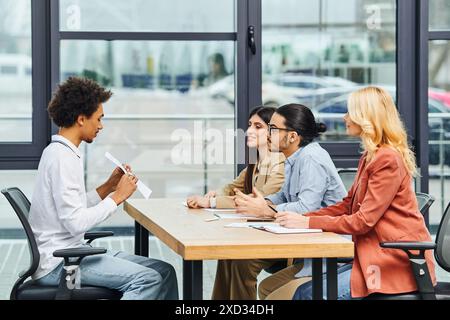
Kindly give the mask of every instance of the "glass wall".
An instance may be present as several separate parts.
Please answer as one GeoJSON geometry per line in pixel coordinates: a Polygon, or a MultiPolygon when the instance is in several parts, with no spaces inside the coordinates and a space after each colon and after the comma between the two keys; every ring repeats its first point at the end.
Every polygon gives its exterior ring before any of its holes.
{"type": "MultiPolygon", "coordinates": [[[[211,40],[214,36],[209,35],[207,41],[191,41],[196,38],[203,39],[202,34],[221,33],[218,38],[234,39],[236,29],[234,0],[158,1],[151,0],[110,1],[60,0],[59,4],[60,32],[135,32],[158,33],[161,39],[173,32],[192,33],[187,37],[190,41],[130,41],[60,40],[60,54],[59,65],[53,67],[60,70],[59,80],[63,81],[73,75],[91,78],[112,90],[114,95],[105,108],[104,129],[93,145],[82,144],[81,149],[85,156],[85,176],[87,188],[92,190],[104,181],[115,167],[104,156],[106,150],[122,161],[130,163],[136,173],[153,191],[152,198],[167,197],[184,199],[188,195],[217,188],[234,178],[235,84],[236,46],[234,41],[211,40]]],[[[31,0],[0,0],[0,142],[32,142],[32,55],[31,25],[32,11],[31,0]]],[[[7,299],[18,274],[28,266],[28,247],[18,218],[4,197],[0,195],[0,299],[7,299]]],[[[128,232],[134,224],[129,216],[120,210],[101,226],[108,228],[118,227],[114,238],[99,240],[98,246],[133,252],[133,239],[120,232],[124,226],[128,232]]],[[[0,188],[19,187],[31,201],[36,171],[2,171],[0,188]]],[[[157,241],[151,241],[152,256],[168,261],[181,270],[181,259],[157,241]]],[[[45,11],[43,5],[37,5],[33,4],[34,14],[45,11]]],[[[45,17],[40,15],[35,22],[44,29],[45,17]]],[[[37,123],[47,132],[47,123],[38,117],[37,123]]],[[[45,103],[35,102],[45,111],[45,103]]],[[[34,51],[34,57],[40,56],[40,51],[34,51]]]]}
{"type": "Polygon", "coordinates": [[[31,119],[32,109],[32,97],[31,90],[32,86],[31,31],[31,0],[0,0],[0,143],[23,142],[32,142],[32,123],[31,119]]]}
{"type": "Polygon", "coordinates": [[[363,85],[374,84],[384,86],[395,97],[396,70],[396,0],[284,0],[282,7],[277,0],[262,0],[263,83],[262,90],[263,103],[277,106],[287,103],[295,102],[304,104],[312,109],[318,118],[328,126],[328,132],[322,136],[323,140],[333,142],[347,142],[352,139],[346,135],[342,116],[348,111],[346,102],[348,93],[363,85]]]}
{"type": "MultiPolygon", "coordinates": [[[[235,89],[234,72],[234,42],[164,41],[91,41],[62,40],[61,45],[61,81],[70,76],[83,76],[91,78],[112,90],[113,96],[104,107],[105,112],[104,129],[94,143],[81,145],[85,155],[85,174],[88,189],[95,188],[107,178],[114,166],[104,157],[106,150],[122,161],[130,164],[140,179],[153,190],[152,197],[184,198],[191,194],[201,194],[208,190],[220,187],[234,177],[234,134],[235,122],[234,93],[235,89]]],[[[105,225],[127,226],[133,222],[128,216],[119,212],[107,221],[105,225]]]]}
{"type": "MultiPolygon", "coordinates": [[[[0,143],[30,143],[32,139],[32,51],[31,28],[31,0],[0,0],[0,143]]],[[[9,293],[13,284],[17,279],[17,274],[27,266],[29,257],[28,246],[23,238],[23,234],[19,219],[4,196],[0,194],[0,300],[9,298],[9,293]]],[[[31,200],[34,179],[36,171],[0,171],[0,189],[11,187],[20,187],[31,200]]]]}
{"type": "Polygon", "coordinates": [[[450,1],[446,0],[429,0],[430,12],[429,20],[430,24],[430,28],[433,30],[450,30],[450,1]]]}
{"type": "Polygon", "coordinates": [[[442,214],[450,200],[449,189],[450,191],[450,41],[438,41],[431,41],[429,45],[429,93],[430,97],[429,122],[429,139],[430,157],[429,176],[430,174],[429,185],[430,193],[436,197],[436,201],[430,210],[430,225],[439,225],[442,214]]]}
{"type": "MultiPolygon", "coordinates": [[[[19,219],[9,203],[3,195],[0,195],[0,300],[9,299],[9,294],[13,285],[17,279],[19,273],[29,267],[29,252],[28,247],[22,227],[19,219]]],[[[0,181],[2,181],[0,189],[11,187],[16,187],[20,188],[31,202],[34,186],[34,182],[37,171],[19,170],[21,171],[0,171],[0,181]]]]}
{"type": "Polygon", "coordinates": [[[129,1],[117,0],[102,1],[82,0],[60,0],[60,23],[61,31],[102,31],[155,32],[235,32],[235,0],[197,0],[190,2],[183,0],[133,0],[129,1]]]}

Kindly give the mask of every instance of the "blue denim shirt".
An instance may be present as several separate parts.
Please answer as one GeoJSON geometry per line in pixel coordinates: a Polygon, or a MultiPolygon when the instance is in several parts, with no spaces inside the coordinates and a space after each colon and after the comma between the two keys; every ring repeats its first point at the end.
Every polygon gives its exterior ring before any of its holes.
{"type": "MultiPolygon", "coordinates": [[[[293,211],[301,214],[317,210],[340,202],[347,194],[345,187],[329,154],[317,143],[313,142],[301,148],[288,158],[285,162],[285,182],[281,189],[278,193],[265,197],[277,206],[277,211],[293,211]]],[[[304,277],[311,276],[312,272],[312,259],[304,259],[304,267],[294,276],[299,277],[304,277]]],[[[326,262],[324,258],[322,269],[326,273],[326,262]]]]}
{"type": "Polygon", "coordinates": [[[285,181],[281,189],[278,193],[265,197],[277,206],[277,211],[291,211],[299,213],[305,213],[318,210],[322,208],[335,204],[343,199],[347,193],[343,183],[331,158],[327,151],[322,148],[318,143],[314,142],[301,148],[289,157],[285,162],[285,181]]]}

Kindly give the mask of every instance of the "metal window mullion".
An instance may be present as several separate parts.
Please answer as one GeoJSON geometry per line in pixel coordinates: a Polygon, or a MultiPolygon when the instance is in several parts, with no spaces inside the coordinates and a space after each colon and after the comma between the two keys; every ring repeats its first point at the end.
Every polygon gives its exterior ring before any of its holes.
{"type": "Polygon", "coordinates": [[[446,40],[450,41],[450,31],[430,31],[428,37],[430,41],[437,40],[446,40]]]}
{"type": "Polygon", "coordinates": [[[78,31],[75,32],[69,31],[58,31],[60,40],[104,40],[108,41],[121,40],[127,40],[134,41],[138,40],[145,41],[236,41],[237,36],[236,32],[220,33],[213,33],[201,32],[197,33],[181,32],[102,32],[78,31]]]}
{"type": "MultiPolygon", "coordinates": [[[[51,44],[50,55],[51,59],[50,74],[50,92],[54,91],[60,81],[60,42],[61,40],[59,30],[59,0],[51,0],[50,13],[50,30],[51,44]]],[[[57,126],[52,122],[49,129],[49,144],[51,134],[55,134],[58,130],[57,126]]]]}
{"type": "Polygon", "coordinates": [[[396,91],[398,108],[406,127],[408,133],[415,147],[418,148],[418,137],[416,127],[416,113],[411,111],[416,110],[418,98],[417,81],[416,73],[417,71],[416,65],[418,60],[417,51],[417,37],[416,32],[418,28],[416,24],[417,8],[416,0],[409,1],[399,0],[397,2],[397,81],[397,87],[396,91]]]}
{"type": "MultiPolygon", "coordinates": [[[[418,165],[420,168],[421,179],[420,177],[419,192],[429,193],[429,126],[428,122],[429,78],[429,0],[422,0],[417,3],[417,20],[418,30],[417,34],[418,40],[418,54],[417,70],[418,101],[418,105],[415,106],[417,111],[417,123],[418,130],[417,134],[418,140],[418,150],[419,154],[418,165]]],[[[429,214],[427,211],[424,216],[426,224],[429,228],[429,214]]]]}

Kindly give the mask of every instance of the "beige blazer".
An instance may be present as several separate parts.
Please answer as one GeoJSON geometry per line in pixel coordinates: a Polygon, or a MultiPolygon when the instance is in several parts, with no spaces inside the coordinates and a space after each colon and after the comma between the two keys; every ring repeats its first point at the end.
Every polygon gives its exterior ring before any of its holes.
{"type": "MultiPolygon", "coordinates": [[[[282,153],[270,153],[270,156],[257,164],[254,168],[252,184],[258,190],[265,196],[278,192],[281,188],[284,182],[284,163],[286,159],[282,153]]],[[[217,193],[216,200],[216,208],[235,208],[233,197],[235,194],[234,189],[236,188],[243,192],[244,192],[244,186],[247,169],[246,167],[234,181],[224,187],[217,193]]]]}

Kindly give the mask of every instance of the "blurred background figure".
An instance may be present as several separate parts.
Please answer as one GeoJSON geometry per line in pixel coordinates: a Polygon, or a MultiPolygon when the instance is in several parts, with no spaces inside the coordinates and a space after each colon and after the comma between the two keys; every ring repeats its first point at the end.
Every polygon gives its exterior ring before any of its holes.
{"type": "Polygon", "coordinates": [[[207,76],[199,79],[200,86],[208,86],[224,78],[229,75],[226,68],[224,56],[220,53],[214,53],[208,58],[208,62],[209,72],[207,76]]]}

